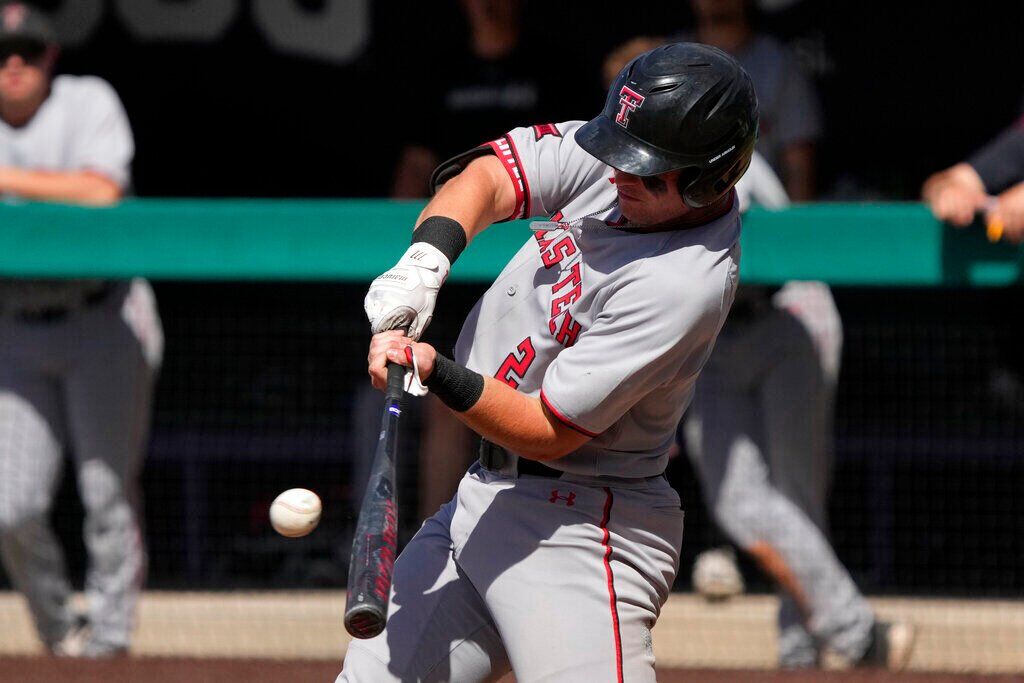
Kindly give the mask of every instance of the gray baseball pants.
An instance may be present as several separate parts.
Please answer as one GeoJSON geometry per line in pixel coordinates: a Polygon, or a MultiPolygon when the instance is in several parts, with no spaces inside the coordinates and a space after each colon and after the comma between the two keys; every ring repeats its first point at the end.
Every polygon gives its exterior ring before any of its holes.
{"type": "Polygon", "coordinates": [[[95,306],[76,309],[57,321],[25,322],[9,311],[0,316],[0,554],[13,585],[25,596],[41,639],[52,648],[68,631],[75,619],[68,602],[71,591],[62,552],[47,519],[61,475],[64,449],[72,451],[85,517],[83,533],[89,561],[85,587],[94,641],[116,646],[128,646],[136,601],[144,571],[145,554],[139,522],[137,478],[149,424],[152,387],[162,353],[163,337],[151,290],[143,280],[115,284],[113,292],[95,306]]]}
{"type": "Polygon", "coordinates": [[[462,480],[455,498],[425,523],[395,563],[387,628],[373,639],[351,641],[337,683],[434,682],[480,683],[499,680],[511,667],[520,683],[566,681],[654,683],[655,671],[650,629],[654,626],[678,568],[684,520],[679,497],[664,477],[630,480],[568,476],[555,479],[488,470],[475,463],[462,480]]]}
{"type": "Polygon", "coordinates": [[[766,543],[781,557],[795,577],[806,601],[807,619],[792,596],[782,591],[778,618],[780,665],[791,667],[813,666],[818,660],[819,646],[826,645],[847,658],[858,659],[869,645],[874,616],[826,539],[826,509],[831,467],[834,384],[806,326],[791,312],[776,306],[748,321],[728,321],[697,384],[696,395],[683,426],[689,453],[700,478],[704,495],[713,517],[740,547],[748,550],[758,543],[766,543]]]}

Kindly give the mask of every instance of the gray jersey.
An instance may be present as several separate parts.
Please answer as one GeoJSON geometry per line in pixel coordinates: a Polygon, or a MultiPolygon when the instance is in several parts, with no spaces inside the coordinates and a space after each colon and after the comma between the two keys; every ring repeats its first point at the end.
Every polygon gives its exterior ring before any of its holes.
{"type": "MultiPolygon", "coordinates": [[[[24,126],[14,129],[0,118],[0,165],[40,171],[92,171],[106,176],[123,188],[129,185],[130,165],[134,152],[133,137],[125,111],[115,91],[105,80],[92,76],[64,76],[53,79],[50,94],[30,121],[24,126]]],[[[0,307],[23,309],[76,306],[93,290],[100,286],[94,281],[69,280],[65,281],[14,280],[0,279],[0,307]]]]}
{"type": "Polygon", "coordinates": [[[573,474],[645,477],[663,472],[676,425],[693,396],[695,379],[706,360],[732,302],[738,276],[740,220],[736,208],[712,222],[694,228],[645,233],[629,229],[618,208],[613,169],[583,151],[574,140],[580,121],[516,129],[489,146],[504,163],[517,190],[517,206],[511,218],[543,217],[552,219],[530,237],[470,313],[456,346],[456,359],[475,371],[492,376],[529,395],[538,396],[560,421],[594,439],[551,465],[573,474]]]}

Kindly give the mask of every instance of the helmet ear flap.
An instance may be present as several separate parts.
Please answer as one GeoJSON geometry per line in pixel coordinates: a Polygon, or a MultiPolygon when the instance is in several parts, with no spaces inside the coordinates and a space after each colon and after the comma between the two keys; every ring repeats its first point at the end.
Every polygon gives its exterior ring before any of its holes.
{"type": "Polygon", "coordinates": [[[677,178],[676,183],[678,193],[685,200],[692,184],[700,177],[701,171],[699,167],[693,166],[681,169],[677,178]]]}
{"type": "Polygon", "coordinates": [[[697,177],[686,184],[680,183],[680,193],[686,204],[692,208],[703,208],[710,205],[727,193],[743,175],[750,165],[753,151],[753,143],[746,150],[727,167],[723,169],[708,168],[702,172],[698,169],[697,177]]]}

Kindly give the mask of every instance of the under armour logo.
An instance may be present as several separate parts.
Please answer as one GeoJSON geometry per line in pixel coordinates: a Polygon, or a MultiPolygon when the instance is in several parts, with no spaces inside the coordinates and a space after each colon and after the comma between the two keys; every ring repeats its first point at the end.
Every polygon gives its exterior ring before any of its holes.
{"type": "Polygon", "coordinates": [[[561,496],[559,490],[556,489],[551,491],[550,503],[555,503],[559,500],[563,500],[566,501],[566,506],[573,506],[576,496],[575,492],[570,491],[567,496],[561,496]]]}
{"type": "Polygon", "coordinates": [[[623,86],[620,91],[619,97],[620,109],[615,119],[616,123],[627,129],[629,122],[629,114],[633,111],[641,107],[645,99],[645,97],[634,91],[627,86],[623,86]]]}

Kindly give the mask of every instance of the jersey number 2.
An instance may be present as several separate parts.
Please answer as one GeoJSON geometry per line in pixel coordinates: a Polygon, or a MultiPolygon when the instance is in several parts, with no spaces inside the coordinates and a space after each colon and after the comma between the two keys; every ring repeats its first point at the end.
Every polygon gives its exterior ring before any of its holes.
{"type": "Polygon", "coordinates": [[[527,337],[517,347],[518,354],[510,353],[502,363],[495,377],[513,388],[517,388],[535,359],[536,355],[531,338],[527,337]]]}

